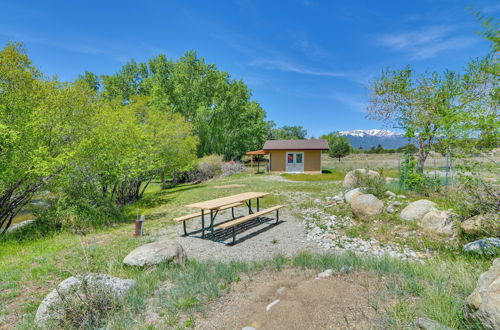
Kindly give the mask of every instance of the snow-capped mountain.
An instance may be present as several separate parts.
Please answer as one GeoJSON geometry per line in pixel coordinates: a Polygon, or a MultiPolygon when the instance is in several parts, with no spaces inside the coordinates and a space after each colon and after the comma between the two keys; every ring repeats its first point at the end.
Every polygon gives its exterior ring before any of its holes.
{"type": "Polygon", "coordinates": [[[377,129],[365,130],[361,130],[357,129],[359,130],[340,131],[339,134],[348,138],[354,148],[358,148],[361,146],[364,150],[369,149],[372,147],[377,147],[379,143],[383,148],[388,149],[395,149],[405,145],[409,143],[408,139],[401,133],[396,132],[388,130],[377,129]]]}

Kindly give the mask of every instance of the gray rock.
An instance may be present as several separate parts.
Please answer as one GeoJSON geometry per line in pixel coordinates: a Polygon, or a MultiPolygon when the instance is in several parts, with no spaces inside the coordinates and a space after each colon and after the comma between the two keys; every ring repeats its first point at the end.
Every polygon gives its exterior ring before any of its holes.
{"type": "Polygon", "coordinates": [[[482,239],[475,241],[471,242],[463,246],[463,252],[468,253],[472,253],[488,255],[493,255],[497,254],[500,248],[500,238],[491,237],[489,238],[482,239]]]}
{"type": "Polygon", "coordinates": [[[363,194],[363,193],[360,189],[362,188],[354,188],[356,189],[349,190],[349,191],[345,193],[345,201],[348,203],[350,203],[352,199],[358,196],[363,194]]]}
{"type": "Polygon", "coordinates": [[[500,329],[500,258],[496,258],[489,270],[481,275],[477,283],[477,287],[467,299],[465,313],[466,318],[471,321],[475,320],[480,322],[485,329],[500,329]]]}
{"type": "Polygon", "coordinates": [[[434,202],[428,200],[422,199],[411,203],[402,210],[400,214],[401,218],[407,221],[415,221],[422,218],[425,214],[431,211],[437,210],[434,202]]]}
{"type": "Polygon", "coordinates": [[[464,233],[470,235],[488,235],[498,237],[500,237],[500,222],[499,215],[495,214],[486,214],[484,215],[477,215],[473,217],[469,218],[465,220],[461,223],[461,228],[464,233]]]}
{"type": "Polygon", "coordinates": [[[390,191],[386,191],[384,194],[386,197],[391,198],[395,198],[397,195],[394,193],[390,191]]]}
{"type": "Polygon", "coordinates": [[[421,218],[417,220],[417,223],[423,228],[434,232],[440,234],[451,236],[455,236],[458,232],[458,223],[460,223],[461,217],[453,212],[447,211],[431,211],[427,213],[421,218]]]}
{"type": "Polygon", "coordinates": [[[322,272],[318,274],[317,277],[320,278],[327,278],[331,276],[331,274],[326,272],[322,272]]]}
{"type": "Polygon", "coordinates": [[[38,307],[35,318],[35,323],[40,326],[50,320],[57,320],[61,314],[63,306],[61,296],[76,294],[80,297],[86,297],[83,289],[84,285],[90,288],[94,288],[97,290],[102,290],[107,293],[113,294],[115,298],[121,300],[135,284],[135,280],[117,278],[106,274],[89,273],[87,274],[71,277],[63,281],[52,291],[47,295],[38,307]]]}
{"type": "Polygon", "coordinates": [[[404,195],[397,195],[396,197],[399,199],[406,199],[406,196],[404,195]]]}
{"type": "Polygon", "coordinates": [[[124,259],[124,263],[130,266],[139,266],[139,267],[155,265],[164,262],[176,261],[180,264],[184,264],[187,258],[186,253],[181,245],[177,242],[172,240],[163,239],[158,241],[140,246],[129,253],[124,259]]]}
{"type": "Polygon", "coordinates": [[[243,330],[256,330],[256,328],[250,326],[246,326],[241,329],[243,330]]]}
{"type": "Polygon", "coordinates": [[[354,214],[360,218],[365,219],[369,219],[380,214],[382,211],[384,206],[383,202],[378,199],[378,198],[371,194],[364,194],[356,197],[352,199],[351,204],[351,208],[354,214]]]}
{"type": "Polygon", "coordinates": [[[431,330],[453,330],[450,328],[445,326],[438,322],[428,318],[418,318],[415,322],[415,323],[420,329],[431,330]]]}
{"type": "Polygon", "coordinates": [[[344,178],[343,185],[344,188],[349,188],[355,186],[357,183],[357,177],[355,176],[355,172],[359,173],[363,175],[366,175],[372,178],[379,178],[380,174],[378,172],[371,170],[361,169],[358,169],[348,172],[344,178]]]}
{"type": "Polygon", "coordinates": [[[404,203],[397,201],[393,201],[395,202],[392,202],[387,206],[386,211],[389,213],[393,213],[397,211],[403,204],[404,203]]]}

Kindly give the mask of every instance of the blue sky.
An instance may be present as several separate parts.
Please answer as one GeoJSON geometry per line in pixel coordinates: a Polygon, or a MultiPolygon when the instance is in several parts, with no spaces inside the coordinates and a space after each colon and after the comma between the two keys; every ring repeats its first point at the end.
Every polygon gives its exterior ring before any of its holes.
{"type": "Polygon", "coordinates": [[[471,58],[485,55],[491,46],[478,33],[482,27],[466,8],[471,6],[489,16],[499,17],[500,5],[497,1],[326,1],[302,0],[276,1],[104,1],[0,1],[0,42],[2,46],[9,41],[20,41],[24,43],[34,63],[48,75],[56,75],[62,80],[73,80],[86,69],[101,75],[116,72],[128,59],[143,61],[162,52],[173,58],[179,58],[186,50],[195,50],[209,62],[245,81],[253,91],[253,98],[261,103],[270,118],[280,125],[303,125],[311,136],[338,130],[382,128],[382,123],[364,119],[364,112],[367,102],[367,83],[388,66],[399,68],[409,64],[421,71],[450,69],[461,70],[471,58]]]}

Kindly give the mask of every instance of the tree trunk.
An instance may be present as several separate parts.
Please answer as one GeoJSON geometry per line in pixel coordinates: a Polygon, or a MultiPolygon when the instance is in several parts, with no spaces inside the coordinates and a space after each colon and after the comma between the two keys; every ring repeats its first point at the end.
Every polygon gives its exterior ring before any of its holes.
{"type": "Polygon", "coordinates": [[[424,168],[427,156],[428,156],[428,151],[425,150],[425,143],[423,139],[419,137],[417,139],[419,148],[418,151],[418,158],[417,171],[420,173],[424,173],[424,168]]]}

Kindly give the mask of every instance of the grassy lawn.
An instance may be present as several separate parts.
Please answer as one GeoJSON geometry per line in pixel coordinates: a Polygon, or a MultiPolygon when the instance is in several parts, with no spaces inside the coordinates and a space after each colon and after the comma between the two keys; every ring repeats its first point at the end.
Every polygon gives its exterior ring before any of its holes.
{"type": "MultiPolygon", "coordinates": [[[[428,238],[436,251],[435,255],[424,264],[381,258],[362,257],[351,254],[338,255],[329,253],[315,255],[297,251],[296,256],[289,258],[279,255],[270,260],[261,260],[254,262],[199,262],[191,259],[185,267],[165,264],[143,270],[124,266],[122,260],[133,248],[151,241],[152,237],[133,238],[133,224],[132,220],[81,236],[67,232],[58,233],[36,240],[26,241],[0,240],[0,327],[15,327],[32,330],[34,314],[40,302],[59,282],[72,275],[88,272],[104,273],[123,278],[136,279],[137,285],[129,295],[121,309],[113,312],[107,324],[108,328],[147,328],[146,313],[152,298],[157,298],[161,320],[160,328],[193,327],[193,315],[202,312],[208,303],[231,289],[231,283],[240,281],[243,276],[250,276],[264,270],[278,272],[287,267],[323,270],[327,268],[340,269],[344,266],[352,267],[350,271],[364,270],[389,279],[388,286],[379,290],[387,290],[396,296],[397,300],[390,312],[392,328],[406,328],[416,316],[427,316],[454,328],[467,328],[463,315],[463,303],[473,289],[480,273],[489,267],[491,260],[470,258],[462,255],[455,250],[446,251],[447,241],[428,238]],[[174,286],[165,294],[158,293],[158,288],[170,281],[174,286]]],[[[262,201],[263,208],[278,203],[289,205],[288,193],[308,193],[306,198],[293,207],[300,220],[300,209],[309,207],[314,199],[333,195],[340,191],[340,171],[319,175],[326,180],[298,180],[291,182],[276,180],[267,175],[250,175],[242,174],[197,185],[183,185],[167,190],[160,190],[159,184],[151,184],[143,200],[126,208],[131,220],[138,211],[146,216],[146,233],[153,233],[166,226],[174,225],[173,218],[188,211],[181,205],[193,202],[221,197],[246,191],[267,191],[274,194],[262,201]]],[[[349,235],[386,237],[387,241],[393,239],[394,227],[404,225],[395,218],[386,217],[378,219],[377,224],[359,223],[349,231],[349,235]]],[[[406,242],[414,238],[416,248],[424,239],[409,237],[406,242]]],[[[345,210],[330,208],[330,212],[347,212],[345,210]]],[[[286,177],[292,180],[293,175],[286,177]]]]}
{"type": "Polygon", "coordinates": [[[280,175],[290,180],[297,181],[339,181],[344,179],[345,173],[341,171],[337,170],[324,170],[322,174],[297,174],[285,173],[280,175]]]}

